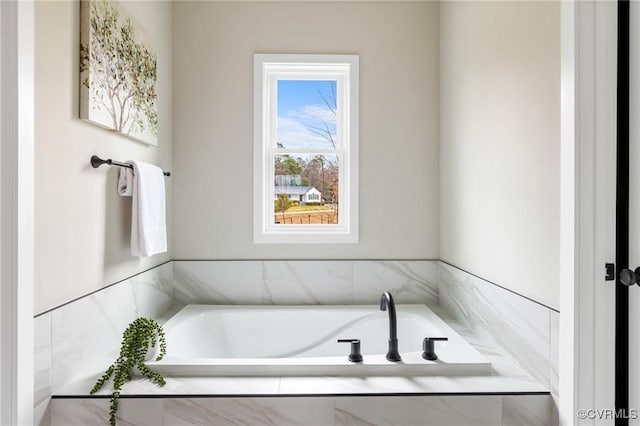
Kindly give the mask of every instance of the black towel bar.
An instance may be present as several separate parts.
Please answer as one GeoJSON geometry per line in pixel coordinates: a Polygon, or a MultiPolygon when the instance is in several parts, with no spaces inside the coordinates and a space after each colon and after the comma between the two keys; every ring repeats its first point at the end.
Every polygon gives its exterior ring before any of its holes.
{"type": "MultiPolygon", "coordinates": [[[[105,160],[95,155],[93,155],[90,160],[90,163],[93,168],[97,168],[104,164],[106,164],[120,167],[124,167],[133,169],[133,166],[130,164],[124,163],[110,159],[105,160]]],[[[170,172],[166,172],[162,171],[165,176],[170,176],[171,174],[170,172]]]]}

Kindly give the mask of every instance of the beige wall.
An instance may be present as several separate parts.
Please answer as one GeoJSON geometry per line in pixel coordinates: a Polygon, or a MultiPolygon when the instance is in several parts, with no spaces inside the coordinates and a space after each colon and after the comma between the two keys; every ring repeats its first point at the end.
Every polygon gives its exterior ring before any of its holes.
{"type": "MultiPolygon", "coordinates": [[[[159,63],[158,89],[159,93],[159,147],[151,147],[114,134],[78,119],[79,43],[79,1],[58,2],[36,2],[35,158],[35,234],[35,312],[38,313],[168,260],[172,257],[170,252],[141,260],[129,256],[129,241],[131,200],[116,195],[116,167],[93,169],[88,165],[91,154],[121,160],[137,159],[157,164],[166,169],[171,170],[172,130],[171,4],[167,2],[124,2],[125,6],[137,22],[157,44],[159,63]]],[[[172,190],[170,177],[167,181],[169,225],[171,221],[172,190]]]]}
{"type": "Polygon", "coordinates": [[[146,146],[78,120],[78,1],[36,3],[36,312],[40,312],[170,259],[379,258],[441,259],[552,306],[558,306],[559,130],[559,6],[554,2],[495,2],[390,2],[186,2],[124,2],[137,21],[157,43],[159,52],[160,148],[146,146]],[[360,243],[355,245],[253,245],[252,236],[253,57],[253,53],[339,53],[360,54],[360,243]],[[130,201],[115,195],[116,168],[91,169],[87,162],[93,153],[122,160],[137,159],[155,163],[174,172],[168,183],[168,218],[175,217],[169,243],[174,252],[142,260],[128,256],[130,201]]]}
{"type": "Polygon", "coordinates": [[[433,2],[182,2],[174,3],[174,115],[175,221],[174,258],[179,259],[340,258],[438,258],[439,233],[438,130],[438,4],[433,2]],[[252,243],[253,53],[299,53],[358,54],[360,58],[360,243],[355,245],[256,245],[252,243]]]}
{"type": "Polygon", "coordinates": [[[559,171],[560,137],[560,2],[444,2],[441,7],[440,106],[441,128],[440,166],[441,194],[440,204],[441,228],[440,247],[442,260],[554,307],[559,307],[559,171]]]}

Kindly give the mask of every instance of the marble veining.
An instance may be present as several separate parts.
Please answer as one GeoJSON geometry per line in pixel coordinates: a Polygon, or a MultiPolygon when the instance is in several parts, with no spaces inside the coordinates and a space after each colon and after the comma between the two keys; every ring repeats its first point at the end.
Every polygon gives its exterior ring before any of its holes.
{"type": "Polygon", "coordinates": [[[263,261],[262,304],[351,304],[353,297],[353,269],[352,262],[326,261],[263,261]]]}
{"type": "MultiPolygon", "coordinates": [[[[490,426],[543,426],[550,425],[546,416],[549,404],[549,396],[455,396],[374,397],[369,396],[349,397],[229,398],[139,398],[133,399],[121,398],[121,405],[118,415],[118,424],[142,426],[233,425],[261,425],[270,426],[303,425],[343,426],[350,425],[406,425],[439,426],[485,425],[490,426]]],[[[52,424],[76,425],[105,424],[108,414],[108,398],[100,399],[53,399],[52,404],[52,424]]]]}
{"type": "Polygon", "coordinates": [[[46,313],[34,319],[34,425],[43,426],[48,426],[50,423],[49,410],[48,410],[51,393],[51,313],[46,313]]]}
{"type": "Polygon", "coordinates": [[[336,398],[336,425],[370,424],[377,425],[420,425],[429,426],[480,425],[494,426],[500,424],[501,414],[501,398],[493,396],[483,396],[417,397],[378,397],[336,398]]]}
{"type": "Polygon", "coordinates": [[[169,423],[175,426],[185,426],[196,425],[205,426],[208,424],[232,424],[229,420],[224,421],[225,417],[218,414],[215,405],[215,401],[205,399],[201,401],[190,399],[175,399],[177,400],[165,401],[165,410],[164,417],[169,423]]]}
{"type": "Polygon", "coordinates": [[[263,425],[281,426],[294,425],[308,426],[333,424],[333,398],[219,398],[217,399],[170,399],[165,406],[165,423],[177,426],[188,425],[201,425],[205,426],[213,424],[219,425],[228,424],[263,425]]]}
{"type": "Polygon", "coordinates": [[[174,296],[180,303],[187,304],[260,304],[262,300],[262,261],[174,261],[174,296]]]}
{"type": "MultiPolygon", "coordinates": [[[[98,425],[107,425],[109,416],[109,398],[99,399],[53,399],[51,405],[51,425],[77,426],[98,425]]],[[[165,424],[163,414],[164,401],[160,399],[148,398],[140,398],[132,399],[120,398],[119,407],[116,417],[118,426],[161,426],[165,424]]]]}
{"type": "Polygon", "coordinates": [[[173,302],[173,294],[174,290],[173,279],[173,263],[169,262],[143,273],[130,278],[130,283],[133,293],[134,304],[137,316],[142,316],[156,318],[164,313],[173,302]]]}
{"type": "Polygon", "coordinates": [[[550,309],[537,304],[449,265],[440,263],[440,307],[457,320],[461,322],[478,334],[493,347],[500,349],[542,384],[549,387],[550,362],[549,358],[550,346],[550,309]]]}
{"type": "Polygon", "coordinates": [[[39,426],[51,426],[51,400],[47,399],[38,405],[34,409],[34,425],[39,426]]]}
{"type": "Polygon", "coordinates": [[[550,315],[550,390],[552,394],[557,397],[559,394],[559,332],[560,314],[556,312],[551,312],[550,315]]]}
{"type": "Polygon", "coordinates": [[[550,397],[541,398],[537,396],[517,395],[519,396],[506,396],[502,398],[502,426],[545,426],[551,424],[552,406],[552,402],[550,397]]]}
{"type": "MultiPolygon", "coordinates": [[[[540,390],[545,391],[549,389],[545,386],[542,386],[539,382],[531,377],[512,357],[504,355],[504,351],[495,347],[495,343],[490,335],[482,330],[473,330],[467,325],[452,319],[440,307],[433,310],[453,329],[491,362],[493,372],[496,377],[508,377],[513,380],[517,379],[524,382],[532,382],[537,384],[540,390]]],[[[501,385],[498,389],[504,389],[501,385]]],[[[469,380],[474,381],[470,377],[469,380]]]]}
{"type": "Polygon", "coordinates": [[[438,303],[438,261],[380,261],[298,260],[292,261],[267,260],[263,261],[174,261],[174,296],[180,303],[259,304],[377,304],[382,291],[390,290],[399,303],[424,303],[433,306],[438,303]]]}
{"type": "Polygon", "coordinates": [[[122,333],[131,321],[139,317],[158,317],[172,305],[171,288],[172,265],[168,263],[158,267],[62,307],[51,312],[51,389],[54,394],[70,382],[103,370],[116,358],[119,350],[122,333]]]}
{"type": "MultiPolygon", "coordinates": [[[[558,314],[532,302],[441,262],[433,261],[274,261],[181,261],[171,262],[51,312],[36,319],[36,402],[46,425],[50,416],[52,424],[104,424],[108,415],[108,398],[82,399],[98,375],[116,357],[122,331],[137,316],[150,316],[161,320],[187,303],[266,304],[377,304],[381,291],[390,290],[398,303],[423,303],[431,305],[459,333],[492,362],[493,375],[470,377],[431,376],[407,378],[396,377],[168,378],[166,387],[159,388],[139,378],[125,384],[123,395],[166,395],[163,399],[143,398],[123,399],[118,424],[153,425],[213,424],[246,424],[283,425],[290,424],[365,425],[370,424],[473,425],[553,425],[553,403],[549,395],[509,396],[437,396],[375,397],[376,393],[509,392],[557,392],[558,314]],[[59,395],[79,395],[79,399],[53,399],[47,410],[46,402],[51,391],[59,395]],[[168,395],[220,395],[216,398],[175,398],[168,395]],[[371,395],[355,397],[334,396],[348,393],[371,395]],[[291,398],[276,397],[283,395],[308,395],[291,398]],[[253,398],[249,395],[270,395],[274,397],[253,398]]],[[[105,388],[99,394],[109,395],[111,389],[105,388]]]]}
{"type": "Polygon", "coordinates": [[[50,397],[51,393],[51,313],[46,313],[34,319],[34,407],[39,406],[50,397]]]}
{"type": "Polygon", "coordinates": [[[430,261],[354,261],[354,288],[353,303],[358,304],[379,303],[380,296],[383,291],[390,290],[394,297],[396,303],[422,303],[433,306],[438,304],[438,262],[430,261]]]}

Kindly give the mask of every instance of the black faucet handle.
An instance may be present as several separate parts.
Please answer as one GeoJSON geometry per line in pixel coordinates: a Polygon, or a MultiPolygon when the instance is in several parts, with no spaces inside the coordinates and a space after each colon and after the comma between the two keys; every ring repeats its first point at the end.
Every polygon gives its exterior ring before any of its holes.
{"type": "Polygon", "coordinates": [[[340,343],[351,343],[350,350],[350,354],[348,358],[350,362],[362,362],[363,358],[361,354],[361,343],[359,339],[338,339],[337,342],[340,343]]]}
{"type": "Polygon", "coordinates": [[[423,341],[423,351],[422,356],[424,359],[433,361],[438,359],[438,358],[435,352],[435,341],[448,341],[448,337],[426,337],[423,341]]]}

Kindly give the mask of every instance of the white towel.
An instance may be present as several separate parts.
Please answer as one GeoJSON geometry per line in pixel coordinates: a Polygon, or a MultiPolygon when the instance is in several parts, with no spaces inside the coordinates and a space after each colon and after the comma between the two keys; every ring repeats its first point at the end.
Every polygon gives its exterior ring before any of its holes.
{"type": "Polygon", "coordinates": [[[128,161],[133,166],[133,170],[126,168],[120,171],[118,182],[118,194],[125,196],[132,196],[131,251],[132,256],[146,257],[167,251],[165,200],[165,185],[163,171],[157,166],[137,161],[128,161]]]}
{"type": "Polygon", "coordinates": [[[119,195],[131,197],[133,194],[133,168],[128,168],[123,167],[119,169],[118,183],[117,190],[119,195]]]}

